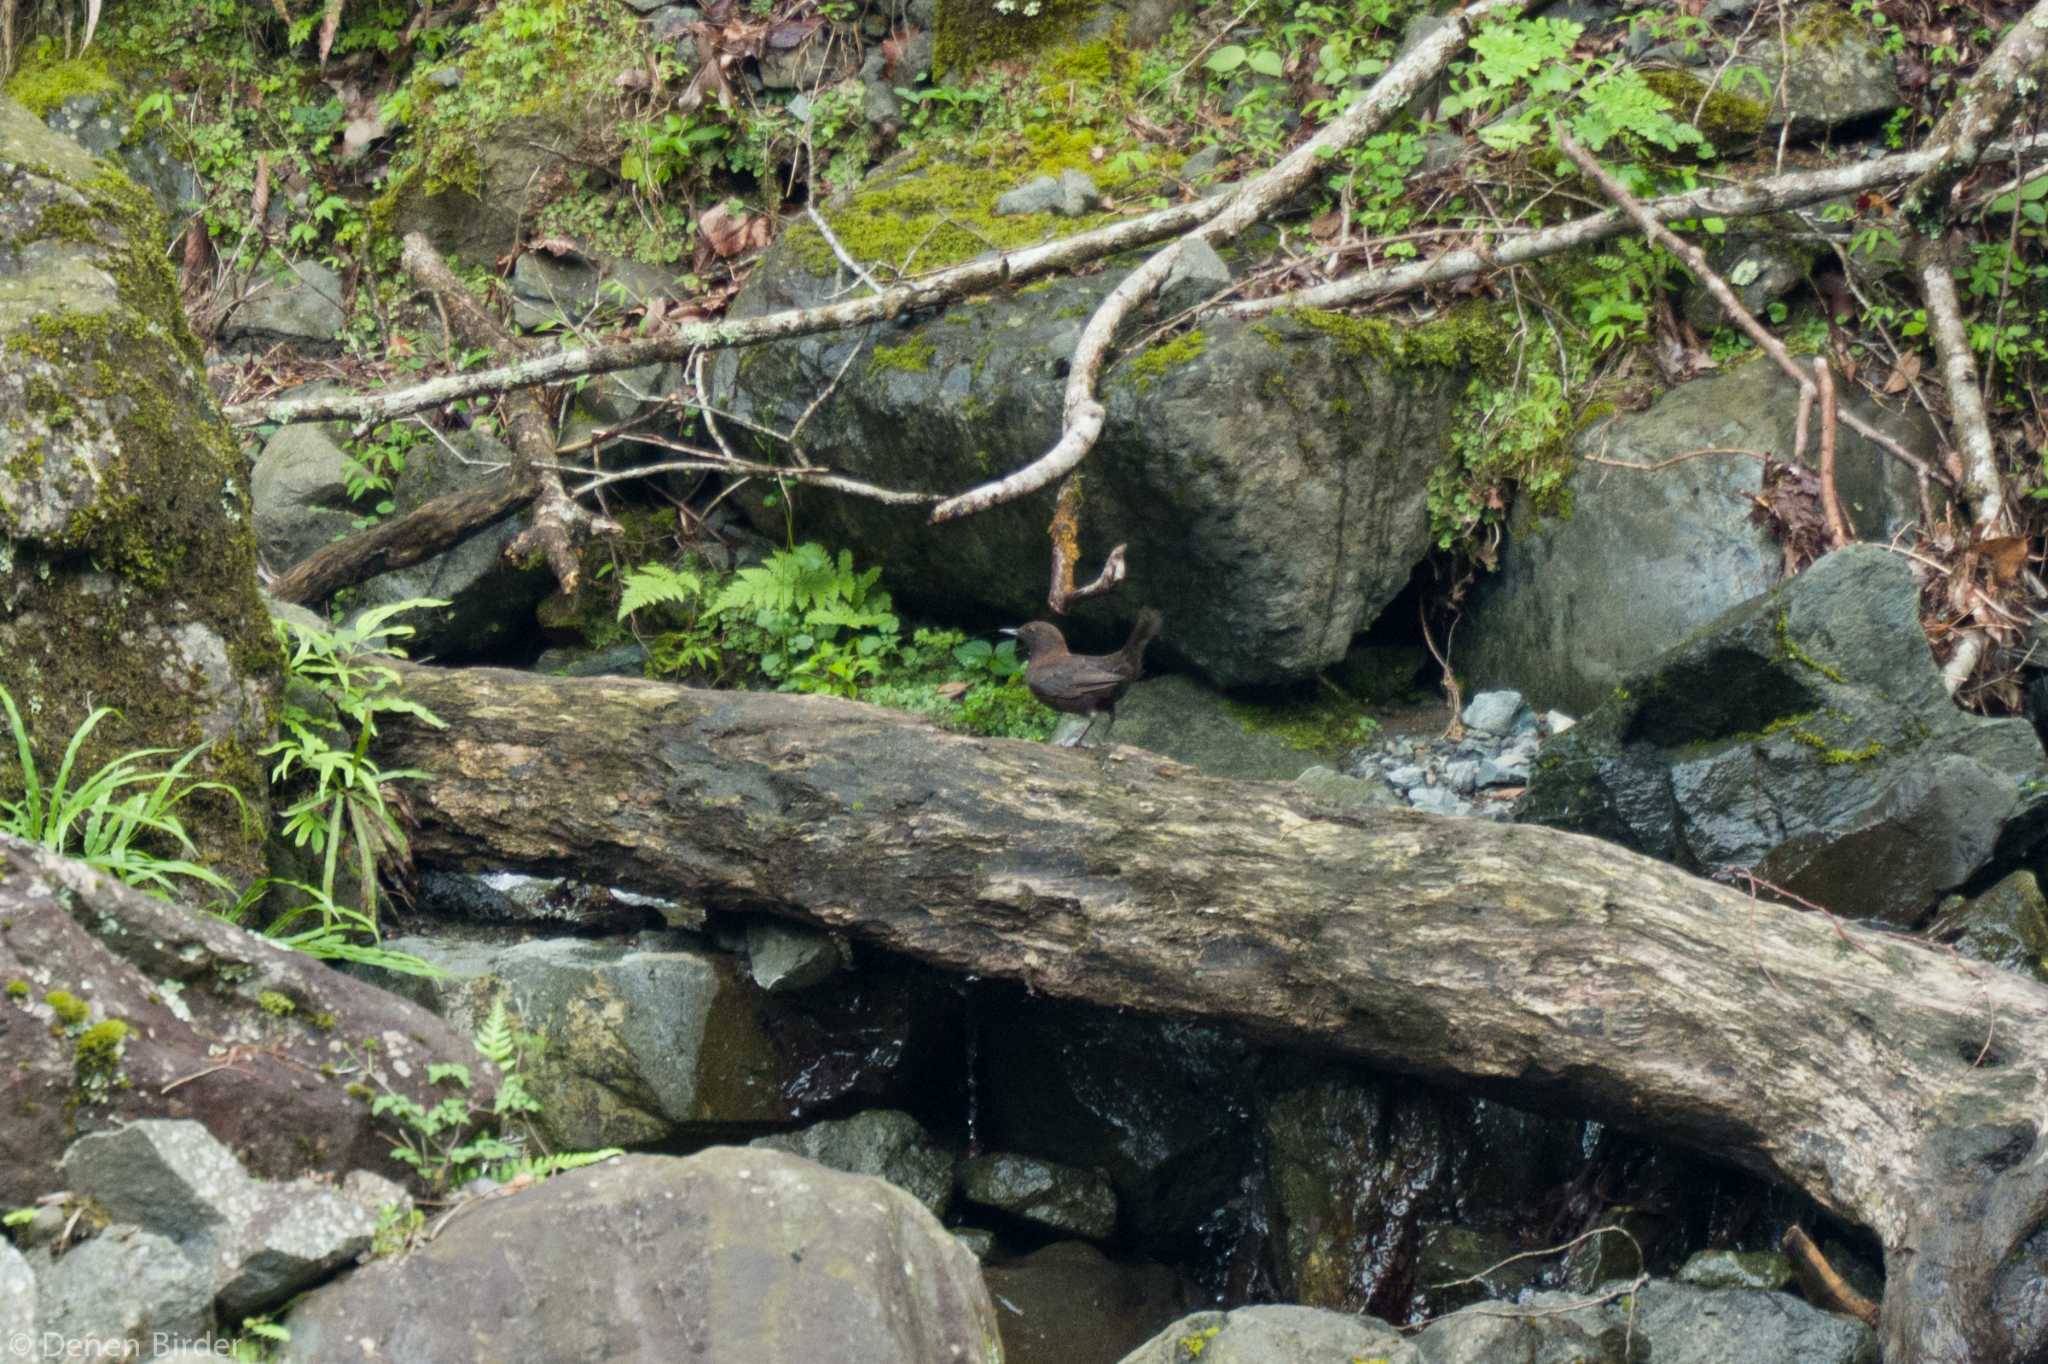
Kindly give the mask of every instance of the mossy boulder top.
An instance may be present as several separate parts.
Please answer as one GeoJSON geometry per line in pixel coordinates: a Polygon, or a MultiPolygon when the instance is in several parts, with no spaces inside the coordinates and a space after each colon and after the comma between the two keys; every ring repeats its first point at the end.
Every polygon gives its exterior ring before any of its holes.
{"type": "MultiPolygon", "coordinates": [[[[258,591],[241,461],[205,383],[203,366],[162,253],[166,230],[150,197],[11,101],[0,98],[0,459],[0,679],[29,719],[39,763],[52,772],[70,736],[93,706],[114,706],[122,715],[100,725],[81,759],[85,771],[130,748],[210,743],[206,774],[238,787],[258,814],[266,808],[259,750],[271,729],[269,686],[278,658],[258,591]]],[[[227,801],[211,811],[191,803],[183,811],[208,855],[239,874],[259,867],[259,836],[227,801]]],[[[5,745],[0,785],[12,782],[12,745],[5,745]]]]}
{"type": "MultiPolygon", "coordinates": [[[[1109,421],[1081,470],[1080,575],[1085,582],[1114,544],[1128,544],[1129,579],[1120,592],[1077,611],[1080,639],[1106,641],[1144,605],[1164,610],[1166,649],[1224,686],[1276,683],[1310,676],[1343,657],[1350,642],[1404,586],[1429,547],[1428,473],[1447,458],[1452,411],[1469,378],[1455,320],[1420,329],[1318,314],[1252,323],[1225,321],[1127,351],[1100,385],[1109,421]]],[[[812,460],[889,487],[952,494],[1033,462],[1057,440],[1065,375],[1078,336],[1104,295],[1141,256],[1093,274],[1012,288],[853,332],[808,337],[723,353],[714,370],[715,402],[758,425],[788,432],[822,391],[832,390],[804,425],[799,442],[812,460]]],[[[927,511],[812,490],[793,493],[799,532],[851,548],[863,563],[878,564],[900,598],[956,614],[982,612],[1010,622],[1046,614],[1053,489],[947,525],[931,526],[927,511]]],[[[844,291],[818,235],[795,229],[769,255],[734,302],[734,318],[816,305],[844,291]]],[[[899,178],[876,177],[838,221],[860,223],[862,194],[905,195],[899,178]]],[[[757,500],[750,507],[764,528],[784,535],[784,507],[757,500]]],[[[974,203],[992,205],[1014,178],[989,173],[974,203]]],[[[1034,238],[1076,226],[1042,213],[1027,229],[1034,238]]],[[[1150,315],[1131,328],[1133,343],[1161,319],[1150,315]]],[[[787,447],[764,441],[761,455],[786,459],[787,447]]],[[[998,231],[1015,233],[1023,219],[998,219],[998,231]]],[[[948,193],[967,195],[954,173],[948,193]]]]}

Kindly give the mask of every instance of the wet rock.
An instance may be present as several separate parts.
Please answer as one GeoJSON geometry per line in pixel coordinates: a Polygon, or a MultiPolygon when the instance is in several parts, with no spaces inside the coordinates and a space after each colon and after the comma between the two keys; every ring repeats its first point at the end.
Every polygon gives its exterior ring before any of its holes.
{"type": "Polygon", "coordinates": [[[1168,1267],[1154,1264],[1119,1264],[1085,1241],[1053,1244],[1015,1260],[985,1267],[983,1276],[996,1305],[1006,1364],[1073,1364],[1087,1360],[1109,1360],[1137,1347],[1197,1301],[1199,1296],[1168,1267]]]}
{"type": "MultiPolygon", "coordinates": [[[[1710,263],[1753,315],[1762,314],[1769,304],[1805,284],[1820,247],[1787,233],[1747,233],[1737,232],[1715,237],[1707,249],[1710,263]]],[[[1708,289],[1695,285],[1686,290],[1683,307],[1686,320],[1703,333],[1731,323],[1708,289]]]]}
{"type": "Polygon", "coordinates": [[[958,1240],[980,1261],[986,1262],[994,1251],[997,1243],[994,1233],[982,1228],[957,1226],[950,1229],[953,1236],[958,1240]]]}
{"type": "MultiPolygon", "coordinates": [[[[1515,507],[1499,571],[1481,581],[1459,638],[1459,670],[1483,687],[1511,685],[1546,704],[1584,712],[1603,702],[1624,677],[1728,609],[1770,588],[1781,577],[1782,551],[1748,519],[1760,466],[1747,457],[1719,455],[1690,459],[1648,472],[1583,463],[1571,477],[1572,515],[1540,522],[1525,505],[1515,507]]],[[[1776,367],[1752,361],[1670,389],[1647,411],[1621,415],[1587,429],[1574,444],[1575,453],[1650,465],[1674,452],[1712,447],[1780,451],[1791,448],[1798,390],[1776,367]]],[[[1838,485],[1850,518],[1863,539],[1882,540],[1917,518],[1917,493],[1911,472],[1871,443],[1844,429],[1838,453],[1838,485]]],[[[1860,394],[1853,397],[1857,412],[1925,458],[1933,455],[1932,432],[1921,418],[1890,418],[1860,394]]]]}
{"type": "Polygon", "coordinates": [[[2023,870],[2013,872],[1981,895],[1967,900],[1958,897],[1945,904],[1930,933],[1936,940],[1951,943],[1965,956],[2024,972],[2048,984],[2048,906],[2034,872],[2023,870]]]}
{"type": "Polygon", "coordinates": [[[1370,1317],[1297,1306],[1268,1305],[1240,1308],[1230,1312],[1197,1312],[1172,1323],[1121,1360],[1119,1364],[1182,1364],[1198,1358],[1204,1364],[1298,1364],[1312,1360],[1383,1360],[1387,1364],[1425,1364],[1418,1349],[1387,1323],[1370,1317]]]}
{"type": "Polygon", "coordinates": [[[746,944],[750,973],[755,983],[769,992],[786,993],[807,989],[828,979],[845,965],[840,944],[830,934],[804,926],[756,918],[747,923],[746,944]]]}
{"type": "Polygon", "coordinates": [[[388,947],[417,953],[448,972],[443,979],[376,977],[472,1033],[501,998],[520,1027],[546,1038],[545,1054],[528,1077],[528,1087],[544,1108],[538,1124],[557,1146],[572,1149],[645,1144],[689,1134],[712,1135],[739,1125],[784,1124],[850,1095],[891,1098],[913,1060],[913,1007],[905,992],[862,987],[861,981],[773,997],[752,984],[735,958],[703,949],[683,934],[659,933],[622,941],[544,938],[508,945],[413,938],[389,940],[388,947]]]}
{"type": "Polygon", "coordinates": [[[1530,821],[1597,834],[1699,872],[1739,866],[1839,913],[1910,925],[1999,854],[2017,859],[2039,836],[2044,766],[2041,744],[2026,721],[1969,716],[1950,702],[1918,626],[1918,592],[1909,563],[1877,546],[1853,545],[1826,557],[1773,593],[1738,607],[1629,678],[1593,716],[1545,748],[1520,813],[1530,821]]]}
{"type": "Polygon", "coordinates": [[[979,1029],[979,1138],[988,1148],[1024,1151],[1110,1176],[1124,1211],[1126,1243],[1159,1260],[1184,1261],[1200,1255],[1206,1226],[1237,1197],[1250,1156],[1251,1050],[1241,1039],[1221,1030],[1082,1007],[1009,1000],[996,995],[984,1007],[1001,1010],[1000,1025],[979,1029]]]}
{"type": "Polygon", "coordinates": [[[557,1176],[514,1196],[482,1201],[448,1223],[434,1240],[403,1258],[377,1261],[299,1301],[284,1322],[292,1337],[278,1352],[282,1362],[383,1358],[415,1364],[467,1364],[480,1358],[602,1359],[624,1364],[669,1364],[680,1357],[788,1364],[844,1359],[890,1364],[993,1359],[1001,1352],[993,1310],[973,1256],[909,1195],[876,1179],[843,1174],[779,1152],[720,1147],[690,1157],[630,1156],[557,1176]],[[546,1254],[507,1255],[507,1246],[546,1247],[546,1254]]]}
{"type": "Polygon", "coordinates": [[[1116,1232],[1118,1200],[1106,1176],[1021,1154],[992,1153],[967,1159],[959,1166],[959,1190],[965,1200],[1047,1229],[1103,1241],[1116,1232]]]}
{"type": "Polygon", "coordinates": [[[779,25],[769,31],[767,43],[758,61],[759,74],[763,87],[770,90],[810,90],[835,83],[851,70],[851,48],[846,42],[832,40],[828,30],[798,21],[779,25]]]}
{"type": "Polygon", "coordinates": [[[464,1039],[412,1004],[242,930],[141,893],[0,834],[0,981],[24,983],[29,992],[0,999],[0,1074],[8,1075],[9,1119],[0,1125],[0,1206],[19,1207],[67,1183],[57,1163],[74,1140],[145,1118],[193,1118],[264,1176],[296,1175],[311,1169],[389,1168],[390,1134],[348,1086],[387,1086],[429,1104],[428,1065],[459,1061],[475,1068],[479,1102],[489,1102],[490,1074],[464,1039]],[[69,1023],[50,1001],[61,996],[85,1012],[69,1023]],[[231,1070],[219,1065],[223,1046],[247,1052],[231,1070]]]}
{"type": "MultiPolygon", "coordinates": [[[[1591,1313],[1563,1316],[1559,1309],[1572,1300],[1553,1294],[1534,1294],[1521,1305],[1490,1303],[1464,1310],[1432,1324],[1413,1339],[1424,1364],[1641,1364],[1652,1356],[1639,1338],[1633,1342],[1627,1327],[1614,1325],[1591,1313]]],[[[1790,1356],[1751,1355],[1729,1357],[1760,1361],[1783,1358],[1789,1364],[1790,1356]]]]}
{"type": "Polygon", "coordinates": [[[554,926],[586,934],[630,932],[659,927],[702,928],[705,916],[700,908],[620,889],[559,878],[537,877],[514,872],[464,873],[430,870],[419,874],[414,905],[422,912],[473,922],[554,926]]]}
{"type": "Polygon", "coordinates": [[[951,1206],[955,1182],[954,1157],[909,1114],[894,1110],[870,1110],[844,1120],[822,1122],[798,1132],[758,1138],[749,1145],[799,1155],[835,1170],[880,1178],[912,1195],[936,1216],[943,1217],[951,1206]]]}
{"type": "Polygon", "coordinates": [[[1785,1255],[1775,1252],[1746,1252],[1730,1250],[1704,1250],[1691,1255],[1676,1276],[1678,1282],[1706,1289],[1738,1288],[1776,1291],[1792,1288],[1794,1278],[1791,1264],[1785,1255]]]}
{"type": "Polygon", "coordinates": [[[151,1358],[154,1337],[194,1339],[208,1334],[213,1325],[213,1275],[168,1238],[130,1226],[115,1226],[53,1258],[48,1248],[35,1251],[27,1259],[36,1279],[37,1321],[45,1338],[89,1343],[99,1358],[151,1358]]]}
{"type": "MultiPolygon", "coordinates": [[[[1634,1296],[1634,1326],[1649,1345],[1649,1357],[1657,1364],[1723,1364],[1735,1360],[1796,1360],[1803,1364],[1869,1364],[1877,1358],[1876,1339],[1870,1328],[1854,1318],[1827,1313],[1787,1294],[1746,1289],[1711,1290],[1684,1284],[1653,1280],[1634,1296]]],[[[1627,1309],[1619,1302],[1606,1305],[1605,1314],[1614,1325],[1622,1325],[1627,1309]]]]}
{"type": "Polygon", "coordinates": [[[645,646],[634,640],[600,649],[561,647],[546,650],[534,661],[533,670],[544,674],[573,677],[596,676],[644,677],[648,653],[645,646]]]}
{"type": "Polygon", "coordinates": [[[337,272],[316,260],[291,261],[287,270],[257,284],[227,315],[217,332],[224,347],[261,350],[280,343],[305,353],[333,352],[347,320],[345,283],[337,272]]]}
{"type": "MultiPolygon", "coordinates": [[[[1225,319],[1117,366],[1105,378],[1106,425],[1083,486],[1082,523],[1118,526],[1132,563],[1179,564],[1180,572],[1138,576],[1113,606],[1091,601],[1076,611],[1075,636],[1146,604],[1165,612],[1167,645],[1221,687],[1298,681],[1343,658],[1354,636],[1402,590],[1429,547],[1426,476],[1440,457],[1451,410],[1468,377],[1460,365],[1395,361],[1399,333],[1350,332],[1326,319],[1275,318],[1244,327],[1225,319]]],[[[1108,274],[1061,278],[856,333],[793,339],[721,355],[713,364],[714,402],[759,425],[786,431],[816,392],[845,373],[805,430],[844,472],[889,486],[964,489],[1039,458],[1057,434],[1060,376],[1087,317],[1115,281],[1108,274]]],[[[1043,540],[1054,494],[1051,490],[935,531],[924,511],[847,498],[796,498],[797,534],[849,548],[861,562],[885,564],[898,599],[921,598],[1027,620],[1044,609],[1043,540]]],[[[823,302],[838,288],[836,263],[814,233],[791,231],[772,248],[733,304],[734,319],[823,302]]],[[[873,176],[852,201],[914,188],[910,171],[873,176]]],[[[749,515],[783,535],[785,510],[747,501],[749,515]]]]}
{"type": "Polygon", "coordinates": [[[337,425],[307,423],[282,426],[266,441],[252,469],[251,482],[254,523],[264,561],[273,571],[283,571],[354,529],[357,518],[348,495],[345,474],[350,458],[340,445],[347,429],[337,425]]]}
{"type": "Polygon", "coordinates": [[[1416,1244],[1414,1274],[1417,1284],[1431,1287],[1436,1310],[1492,1298],[1511,1300],[1535,1281],[1541,1261],[1516,1259],[1524,1248],[1516,1238],[1504,1232],[1444,1223],[1422,1225],[1416,1244]]]}

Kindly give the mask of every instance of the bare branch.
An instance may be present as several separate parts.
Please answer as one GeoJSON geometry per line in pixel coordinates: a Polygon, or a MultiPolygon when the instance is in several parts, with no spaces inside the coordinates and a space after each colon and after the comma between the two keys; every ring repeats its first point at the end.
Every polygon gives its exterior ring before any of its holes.
{"type": "Polygon", "coordinates": [[[1228,241],[1270,214],[1320,172],[1328,156],[1377,131],[1413,99],[1465,45],[1483,21],[1518,14],[1526,0],[1482,0],[1451,16],[1386,71],[1362,99],[1263,174],[1238,185],[1215,217],[1156,253],[1125,277],[1101,302],[1077,342],[1068,373],[1062,434],[1052,448],[1031,465],[941,503],[933,512],[933,522],[945,522],[1031,494],[1059,480],[1080,463],[1101,435],[1105,414],[1096,394],[1101,369],[1121,322],[1162,287],[1190,239],[1214,245],[1228,241]]]}
{"type": "Polygon", "coordinates": [[[1943,155],[1909,187],[1902,201],[1902,212],[1915,231],[1931,241],[1946,233],[1954,187],[1989,153],[1990,142],[2009,126],[2026,96],[2039,101],[2048,58],[2048,0],[2040,0],[2016,22],[1964,86],[1929,137],[1943,155]]]}
{"type": "MultiPolygon", "coordinates": [[[[1816,391],[1815,380],[1788,352],[1782,343],[1746,309],[1698,249],[1663,226],[1607,170],[1561,127],[1557,134],[1561,150],[1637,223],[1646,236],[1682,261],[1715,298],[1727,315],[1804,391],[1816,391]]],[[[1841,421],[1925,477],[1932,477],[1947,484],[1949,480],[1894,439],[1846,409],[1840,413],[1841,421]]]]}
{"type": "Polygon", "coordinates": [[[1928,330],[1934,344],[1949,402],[1951,424],[1962,457],[1964,494],[1979,538],[1998,536],[2006,514],[2003,486],[1974,359],[1968,342],[1950,260],[1941,242],[1922,240],[1917,244],[1916,265],[1928,318],[1928,330]]]}
{"type": "MultiPolygon", "coordinates": [[[[1815,356],[1814,363],[1821,418],[1819,461],[1819,483],[1820,497],[1829,534],[1831,548],[1838,548],[1854,541],[1855,535],[1843,507],[1836,484],[1836,461],[1839,413],[1834,377],[1826,356],[1815,356]]],[[[1806,397],[1802,390],[1802,405],[1806,397]]]]}

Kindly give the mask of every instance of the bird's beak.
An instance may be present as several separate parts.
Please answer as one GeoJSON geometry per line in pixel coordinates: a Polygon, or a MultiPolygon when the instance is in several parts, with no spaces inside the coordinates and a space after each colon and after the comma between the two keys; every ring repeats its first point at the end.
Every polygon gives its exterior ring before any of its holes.
{"type": "Polygon", "coordinates": [[[1015,637],[1018,632],[1016,628],[1001,628],[998,633],[1008,636],[1015,637]]]}

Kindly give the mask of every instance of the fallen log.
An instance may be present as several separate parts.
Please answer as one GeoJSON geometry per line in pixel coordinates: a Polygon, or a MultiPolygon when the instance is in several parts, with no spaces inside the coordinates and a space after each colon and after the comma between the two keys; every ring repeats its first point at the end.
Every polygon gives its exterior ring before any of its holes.
{"type": "Polygon", "coordinates": [[[445,735],[395,720],[379,739],[380,761],[432,772],[416,791],[418,857],[431,865],[575,874],[727,908],[797,917],[951,969],[1018,979],[1047,994],[1234,1023],[1265,1039],[1344,1053],[1379,1067],[1614,1123],[1701,1151],[1796,1188],[1879,1236],[1888,1274],[1881,1324],[1889,1364],[2015,1364],[2048,1354],[2048,1302],[2042,1295],[2048,1168],[2036,1118],[2048,1101],[2048,989],[1914,941],[1767,904],[1585,836],[1405,812],[1337,813],[1285,785],[1219,780],[1128,747],[1103,764],[1092,755],[950,734],[914,717],[826,698],[690,690],[647,681],[407,668],[407,692],[449,722],[445,735]]]}

